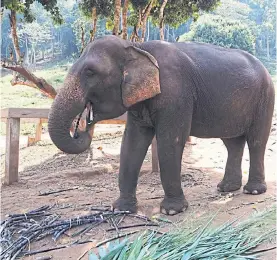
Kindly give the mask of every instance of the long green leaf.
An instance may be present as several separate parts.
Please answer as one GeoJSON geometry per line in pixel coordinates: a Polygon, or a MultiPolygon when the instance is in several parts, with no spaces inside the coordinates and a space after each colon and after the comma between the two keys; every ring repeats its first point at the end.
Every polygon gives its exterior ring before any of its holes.
{"type": "Polygon", "coordinates": [[[185,253],[182,258],[182,260],[189,260],[193,253],[195,249],[199,243],[205,231],[210,224],[218,214],[221,209],[219,209],[216,213],[207,223],[202,229],[200,233],[199,233],[195,239],[195,241],[185,253]]]}
{"type": "Polygon", "coordinates": [[[143,234],[137,238],[133,243],[130,249],[129,255],[130,256],[126,259],[129,260],[137,259],[138,256],[140,251],[141,251],[141,249],[143,245],[143,234]]]}
{"type": "Polygon", "coordinates": [[[121,243],[116,246],[107,254],[103,257],[102,256],[101,260],[113,260],[114,256],[119,252],[121,252],[121,251],[126,245],[128,241],[128,239],[124,239],[121,243]]]}
{"type": "MultiPolygon", "coordinates": [[[[237,260],[258,259],[257,253],[250,251],[266,240],[276,235],[276,230],[270,227],[274,225],[276,210],[276,205],[271,209],[254,215],[247,220],[239,222],[237,218],[235,221],[230,221],[216,228],[212,228],[211,223],[218,213],[218,211],[200,230],[199,228],[188,230],[187,228],[182,232],[181,228],[158,236],[155,232],[144,232],[134,240],[129,239],[118,245],[113,244],[108,247],[108,252],[103,259],[108,260],[130,260],[134,259],[143,260],[197,260],[201,259],[210,260],[220,260],[224,259],[237,260]],[[267,219],[272,219],[269,226],[267,219]],[[259,232],[253,232],[253,230],[259,230],[259,232]]],[[[96,260],[94,258],[89,260],[96,260]]]]}

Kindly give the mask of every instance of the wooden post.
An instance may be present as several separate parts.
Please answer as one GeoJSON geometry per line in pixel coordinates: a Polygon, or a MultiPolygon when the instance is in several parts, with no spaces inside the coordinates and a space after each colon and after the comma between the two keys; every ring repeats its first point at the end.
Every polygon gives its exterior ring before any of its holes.
{"type": "Polygon", "coordinates": [[[41,141],[42,129],[42,119],[39,119],[39,121],[36,126],[36,129],[35,142],[41,141]]]}
{"type": "Polygon", "coordinates": [[[5,171],[5,178],[4,183],[9,185],[13,183],[14,182],[18,181],[18,175],[19,153],[19,147],[20,125],[20,118],[7,118],[6,129],[6,140],[5,171]]]}
{"type": "Polygon", "coordinates": [[[27,147],[31,146],[35,144],[40,141],[41,141],[42,129],[42,119],[38,119],[36,123],[35,137],[31,136],[28,136],[27,147]]]}
{"type": "Polygon", "coordinates": [[[156,137],[153,138],[151,149],[152,147],[152,172],[159,172],[159,162],[158,158],[157,143],[156,137]]]}
{"type": "Polygon", "coordinates": [[[35,137],[29,136],[28,135],[27,143],[27,147],[34,145],[36,142],[35,137]]]}

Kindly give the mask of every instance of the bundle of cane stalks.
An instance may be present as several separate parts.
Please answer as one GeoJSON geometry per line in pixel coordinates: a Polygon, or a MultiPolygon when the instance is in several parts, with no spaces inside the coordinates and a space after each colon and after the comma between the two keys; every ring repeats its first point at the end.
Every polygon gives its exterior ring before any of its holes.
{"type": "Polygon", "coordinates": [[[83,244],[92,240],[82,241],[82,235],[101,224],[107,223],[111,226],[105,231],[116,231],[119,235],[119,230],[132,228],[134,227],[157,226],[159,225],[146,217],[136,214],[132,214],[127,211],[112,211],[107,208],[91,208],[95,213],[69,219],[61,220],[59,215],[55,213],[51,213],[51,208],[54,206],[44,206],[37,209],[21,214],[16,214],[8,215],[8,218],[1,223],[0,232],[0,242],[1,246],[0,259],[14,259],[18,257],[40,253],[68,247],[77,244],[83,244]],[[28,250],[33,242],[52,236],[52,240],[56,241],[69,230],[76,227],[80,227],[76,232],[70,235],[71,238],[76,240],[68,244],[46,249],[33,251],[28,250]],[[122,226],[121,223],[125,217],[139,220],[141,222],[134,225],[122,226]]]}

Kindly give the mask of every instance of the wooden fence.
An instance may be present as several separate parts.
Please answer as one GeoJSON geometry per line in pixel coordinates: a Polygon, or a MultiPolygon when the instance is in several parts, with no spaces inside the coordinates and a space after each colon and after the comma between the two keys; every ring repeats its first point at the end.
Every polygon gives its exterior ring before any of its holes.
{"type": "MultiPolygon", "coordinates": [[[[36,133],[34,138],[28,138],[28,144],[37,142],[41,140],[42,128],[42,124],[48,122],[49,109],[25,108],[6,108],[1,110],[1,117],[2,121],[6,122],[6,137],[5,160],[5,172],[4,183],[9,185],[18,180],[19,151],[20,125],[21,122],[36,122],[36,133]]],[[[152,172],[158,172],[159,170],[156,139],[154,137],[152,144],[152,172]]],[[[127,119],[127,115],[125,114],[117,118],[109,120],[104,120],[96,124],[125,124],[127,119]]]]}

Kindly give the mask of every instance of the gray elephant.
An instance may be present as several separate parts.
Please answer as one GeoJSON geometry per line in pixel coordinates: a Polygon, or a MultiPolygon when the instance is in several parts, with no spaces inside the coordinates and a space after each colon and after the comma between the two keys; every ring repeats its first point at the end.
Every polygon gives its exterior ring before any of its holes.
{"type": "Polygon", "coordinates": [[[83,152],[90,147],[92,137],[89,133],[89,129],[100,120],[115,118],[128,111],[126,127],[121,145],[119,180],[120,197],[113,203],[113,208],[135,212],[137,208],[136,189],[139,173],[148,148],[155,134],[157,141],[161,180],[165,195],[160,207],[162,213],[172,215],[183,211],[188,205],[182,189],[180,173],[183,150],[189,135],[201,138],[221,138],[229,152],[224,177],[217,187],[219,191],[227,192],[240,189],[242,182],[241,164],[245,143],[248,142],[250,157],[250,166],[248,183],[244,186],[244,193],[259,194],[266,191],[264,167],[264,156],[272,121],[275,97],[274,86],[269,73],[258,59],[244,51],[224,48],[202,43],[169,43],[161,41],[153,41],[142,43],[132,43],[115,36],[106,36],[96,40],[88,45],[80,57],[71,68],[62,88],[53,103],[49,116],[49,133],[52,140],[57,147],[66,153],[75,154],[83,152]],[[80,131],[74,138],[70,133],[71,123],[76,116],[84,111],[84,107],[90,107],[89,111],[93,109],[93,118],[88,120],[87,131],[80,131]]]}

